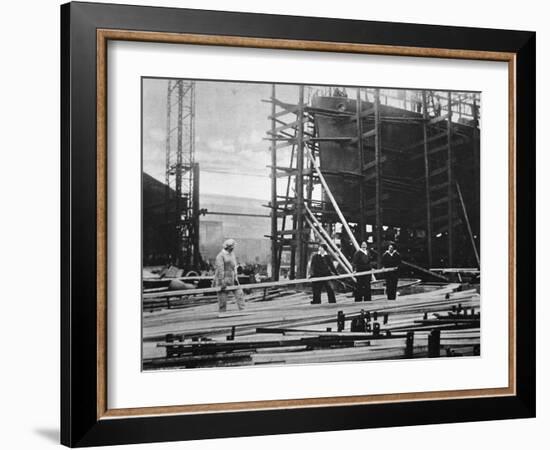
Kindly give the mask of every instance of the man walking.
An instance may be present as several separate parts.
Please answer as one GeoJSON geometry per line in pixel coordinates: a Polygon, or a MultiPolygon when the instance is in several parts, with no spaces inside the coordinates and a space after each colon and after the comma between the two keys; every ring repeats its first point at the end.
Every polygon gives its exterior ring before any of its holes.
{"type": "MultiPolygon", "coordinates": [[[[367,247],[367,243],[363,241],[360,249],[356,251],[352,259],[352,264],[355,272],[363,272],[372,270],[369,253],[367,247]]],[[[371,301],[371,274],[356,277],[355,302],[367,301],[371,301]]]]}
{"type": "Polygon", "coordinates": [[[396,267],[397,270],[386,273],[386,291],[388,300],[395,300],[396,296],[398,280],[398,270],[401,263],[401,256],[397,251],[393,242],[390,242],[387,251],[383,254],[382,259],[382,264],[384,268],[396,267]]]}
{"type": "MultiPolygon", "coordinates": [[[[226,311],[228,293],[225,289],[230,286],[238,285],[236,269],[237,264],[235,255],[233,253],[236,243],[234,239],[228,239],[223,243],[223,247],[219,254],[217,255],[215,265],[215,270],[213,282],[213,286],[217,287],[221,287],[221,289],[217,294],[219,308],[219,312],[222,313],[226,311]]],[[[245,307],[244,296],[242,289],[239,288],[233,291],[238,309],[242,311],[245,307]]]]}
{"type": "MultiPolygon", "coordinates": [[[[312,256],[309,269],[309,278],[325,277],[332,275],[338,275],[327,252],[327,244],[320,244],[318,250],[318,252],[312,256]]],[[[321,293],[323,288],[326,290],[329,303],[336,303],[335,294],[329,281],[312,281],[313,300],[309,303],[314,304],[321,304],[321,293]]]]}

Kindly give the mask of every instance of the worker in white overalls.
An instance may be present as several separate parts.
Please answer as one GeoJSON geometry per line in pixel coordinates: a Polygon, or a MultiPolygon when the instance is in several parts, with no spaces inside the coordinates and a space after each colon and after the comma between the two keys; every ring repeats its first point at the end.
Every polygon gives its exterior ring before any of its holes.
{"type": "MultiPolygon", "coordinates": [[[[236,270],[237,265],[236,258],[233,252],[236,244],[235,240],[229,239],[223,243],[223,248],[217,256],[215,263],[215,272],[213,282],[213,286],[222,288],[217,294],[219,308],[219,312],[222,313],[226,311],[228,292],[226,288],[230,286],[239,285],[236,270]]],[[[244,295],[242,289],[238,288],[239,289],[233,290],[239,311],[245,309],[244,295]]]]}

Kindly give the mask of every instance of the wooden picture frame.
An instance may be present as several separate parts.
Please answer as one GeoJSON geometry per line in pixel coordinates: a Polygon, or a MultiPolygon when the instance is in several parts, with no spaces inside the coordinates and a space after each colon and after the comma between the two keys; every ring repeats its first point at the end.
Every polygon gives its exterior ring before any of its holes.
{"type": "Polygon", "coordinates": [[[535,113],[535,33],[530,32],[240,13],[85,3],[69,3],[61,7],[61,119],[61,189],[62,193],[61,266],[61,442],[69,446],[84,446],[337,430],[436,423],[534,417],[535,413],[535,113]],[[184,405],[116,410],[107,406],[106,316],[107,231],[106,227],[107,131],[106,105],[107,41],[116,40],[260,48],[484,60],[508,62],[509,72],[509,309],[509,387],[479,390],[277,400],[258,402],[220,403],[197,406],[184,405]]]}

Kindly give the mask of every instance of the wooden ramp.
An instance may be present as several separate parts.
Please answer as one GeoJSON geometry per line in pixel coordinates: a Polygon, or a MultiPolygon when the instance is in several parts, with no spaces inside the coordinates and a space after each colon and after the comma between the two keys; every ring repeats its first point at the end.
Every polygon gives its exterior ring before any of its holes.
{"type": "MultiPolygon", "coordinates": [[[[254,292],[248,296],[245,311],[238,311],[230,296],[227,313],[219,314],[215,297],[196,298],[167,309],[143,311],[143,342],[144,370],[180,367],[209,367],[239,365],[304,363],[375,360],[414,357],[470,355],[479,353],[480,334],[479,329],[479,295],[476,290],[463,288],[459,283],[430,287],[424,292],[398,296],[396,301],[388,301],[383,295],[374,295],[372,302],[355,302],[350,293],[337,293],[337,304],[310,305],[311,295],[306,292],[289,290],[262,293],[254,292]],[[434,353],[434,335],[437,335],[439,353],[434,353]],[[408,342],[412,331],[414,343],[408,342]]],[[[327,302],[324,292],[322,301],[327,302]]]]}

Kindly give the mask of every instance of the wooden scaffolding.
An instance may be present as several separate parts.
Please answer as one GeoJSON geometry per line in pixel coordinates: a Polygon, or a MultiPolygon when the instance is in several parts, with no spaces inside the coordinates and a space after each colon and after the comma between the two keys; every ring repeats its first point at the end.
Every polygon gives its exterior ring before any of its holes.
{"type": "MultiPolygon", "coordinates": [[[[335,224],[341,224],[343,238],[350,241],[350,248],[358,249],[360,241],[372,241],[379,264],[389,218],[384,214],[392,209],[388,199],[392,190],[405,189],[423,198],[424,219],[419,220],[411,216],[408,224],[426,230],[422,245],[427,256],[421,267],[413,263],[405,263],[422,272],[434,265],[434,237],[446,235],[446,260],[437,264],[453,268],[455,247],[454,228],[463,225],[479,268],[479,238],[472,229],[461,187],[453,172],[457,163],[453,150],[466,143],[472,147],[479,174],[478,94],[424,91],[399,91],[396,96],[393,91],[374,88],[356,88],[353,103],[346,96],[345,107],[327,108],[311,102],[312,92],[319,96],[319,89],[306,86],[299,86],[297,103],[284,102],[277,98],[276,85],[271,86],[271,97],[267,100],[271,105],[271,129],[267,131],[270,144],[271,168],[271,246],[273,279],[278,279],[282,266],[282,256],[285,251],[290,255],[288,274],[290,278],[304,278],[306,274],[310,245],[319,242],[327,244],[329,252],[345,272],[351,271],[351,264],[334,238],[335,224]],[[343,177],[354,177],[358,181],[359,199],[356,209],[360,212],[353,226],[348,214],[340,208],[324,176],[335,175],[320,165],[321,146],[330,142],[355,148],[359,171],[340,173],[343,177]],[[383,129],[385,123],[411,123],[422,132],[419,141],[396,148],[383,140],[388,131],[383,129]],[[405,157],[413,163],[418,160],[423,161],[423,171],[417,179],[403,181],[385,174],[385,163],[398,157],[405,157]],[[352,123],[356,132],[335,136],[320,136],[315,116],[331,116],[352,123]],[[397,100],[401,102],[399,107],[409,115],[402,116],[388,115],[388,104],[397,100]],[[290,161],[282,165],[280,151],[290,149],[290,161]],[[320,200],[312,197],[316,185],[321,185],[322,196],[320,200]],[[286,188],[281,193],[277,181],[286,177],[286,188]],[[465,125],[473,128],[471,133],[463,132],[465,125]]],[[[479,199],[479,182],[478,177],[468,187],[479,199]]],[[[331,88],[328,96],[334,96],[331,88]]]]}

